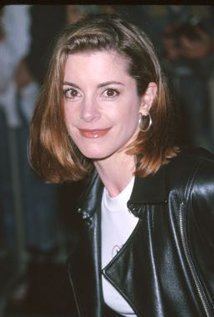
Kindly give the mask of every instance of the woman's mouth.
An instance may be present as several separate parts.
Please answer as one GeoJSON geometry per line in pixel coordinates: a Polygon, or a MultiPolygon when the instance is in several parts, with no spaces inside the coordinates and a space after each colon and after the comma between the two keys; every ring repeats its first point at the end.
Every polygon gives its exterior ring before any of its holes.
{"type": "Polygon", "coordinates": [[[90,129],[92,130],[86,129],[79,129],[80,134],[84,137],[87,138],[97,138],[102,137],[107,134],[110,129],[111,128],[107,128],[105,129],[90,129]]]}

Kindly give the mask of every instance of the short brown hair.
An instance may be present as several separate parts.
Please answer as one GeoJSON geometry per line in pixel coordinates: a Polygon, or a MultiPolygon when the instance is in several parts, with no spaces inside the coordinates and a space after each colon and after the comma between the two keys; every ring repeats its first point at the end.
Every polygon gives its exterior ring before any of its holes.
{"type": "Polygon", "coordinates": [[[157,95],[150,110],[153,123],[152,127],[146,132],[140,131],[137,138],[131,146],[127,149],[127,153],[131,155],[136,155],[138,162],[136,169],[136,173],[143,177],[155,172],[159,169],[161,165],[166,163],[170,157],[176,155],[177,149],[173,132],[172,115],[172,109],[165,80],[158,60],[152,44],[144,32],[131,24],[114,15],[99,15],[92,17],[88,17],[72,25],[69,25],[59,37],[50,64],[49,70],[40,96],[37,103],[31,125],[30,136],[30,156],[31,164],[36,171],[45,179],[51,182],[62,182],[74,180],[80,180],[90,173],[93,168],[93,164],[91,160],[82,155],[69,136],[65,123],[64,117],[62,87],[65,62],[68,56],[73,53],[82,51],[113,50],[129,59],[129,75],[136,79],[138,94],[142,95],[150,82],[156,82],[158,89],[157,95]]]}

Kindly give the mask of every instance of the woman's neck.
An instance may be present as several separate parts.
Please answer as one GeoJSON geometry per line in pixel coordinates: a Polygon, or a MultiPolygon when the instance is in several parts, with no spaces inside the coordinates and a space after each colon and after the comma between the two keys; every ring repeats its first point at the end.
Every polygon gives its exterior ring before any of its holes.
{"type": "Polygon", "coordinates": [[[110,196],[113,197],[117,196],[126,186],[129,182],[133,176],[135,169],[135,160],[134,156],[131,156],[124,153],[117,153],[117,154],[103,160],[98,160],[94,162],[95,167],[102,181],[110,196]]]}

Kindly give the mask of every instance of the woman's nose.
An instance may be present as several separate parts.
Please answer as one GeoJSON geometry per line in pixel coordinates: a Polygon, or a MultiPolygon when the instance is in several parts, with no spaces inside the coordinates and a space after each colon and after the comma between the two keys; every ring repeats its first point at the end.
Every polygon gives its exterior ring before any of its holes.
{"type": "Polygon", "coordinates": [[[82,101],[81,110],[81,119],[85,121],[86,122],[90,122],[96,120],[100,118],[100,113],[98,108],[98,104],[95,98],[90,98],[92,99],[86,98],[82,101]]]}

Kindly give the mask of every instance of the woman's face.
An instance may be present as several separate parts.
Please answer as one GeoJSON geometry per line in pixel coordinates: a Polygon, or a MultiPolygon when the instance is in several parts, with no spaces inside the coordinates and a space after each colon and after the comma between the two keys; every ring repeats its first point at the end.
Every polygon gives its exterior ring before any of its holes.
{"type": "Polygon", "coordinates": [[[136,81],[127,73],[128,62],[124,57],[113,51],[96,51],[94,52],[82,52],[69,55],[65,66],[64,81],[63,85],[65,120],[68,131],[72,139],[84,156],[94,160],[99,160],[107,158],[113,155],[125,147],[134,137],[138,131],[139,111],[144,114],[148,105],[144,103],[144,98],[138,96],[137,92],[136,81]]]}

